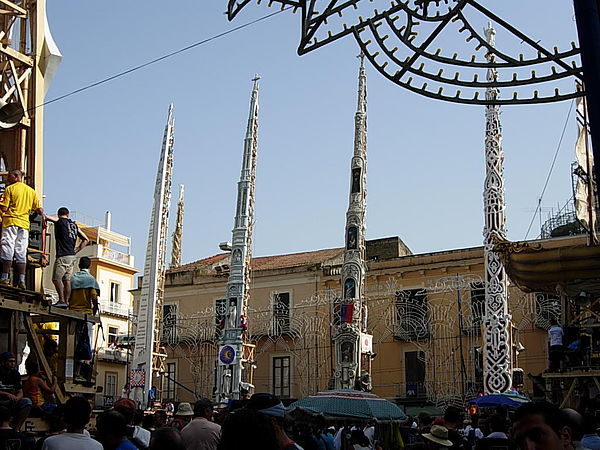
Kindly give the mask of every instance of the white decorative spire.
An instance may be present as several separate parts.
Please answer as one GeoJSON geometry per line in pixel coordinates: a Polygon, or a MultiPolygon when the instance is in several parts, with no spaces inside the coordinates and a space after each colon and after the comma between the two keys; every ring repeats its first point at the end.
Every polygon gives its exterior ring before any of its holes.
{"type": "Polygon", "coordinates": [[[184,185],[180,183],[179,188],[179,196],[177,206],[177,213],[176,218],[175,229],[173,234],[172,247],[172,255],[170,267],[173,268],[181,266],[182,243],[183,229],[184,203],[184,185]]]}
{"type": "MultiPolygon", "coordinates": [[[[507,303],[507,276],[499,254],[492,250],[496,239],[505,239],[505,201],[502,142],[499,105],[486,105],[486,122],[485,147],[486,176],[484,183],[484,205],[485,221],[484,232],[485,285],[484,346],[484,391],[488,394],[505,392],[511,389],[512,384],[511,363],[510,359],[511,343],[509,332],[510,319],[507,303]]],[[[484,31],[489,45],[493,48],[495,41],[495,31],[490,22],[484,31]]],[[[486,100],[496,100],[499,95],[498,88],[486,88],[486,100]]],[[[498,76],[496,68],[490,67],[487,73],[487,81],[495,81],[498,76]]],[[[495,56],[491,48],[485,56],[491,64],[495,62],[495,56]]]]}
{"type": "Polygon", "coordinates": [[[139,377],[143,370],[145,383],[143,387],[132,387],[132,396],[145,408],[148,396],[146,394],[153,382],[153,373],[158,365],[160,336],[163,293],[166,260],[168,219],[170,203],[174,134],[173,104],[168,108],[168,116],[164,134],[154,193],[154,200],[151,213],[143,277],[137,321],[137,326],[132,369],[136,370],[135,374],[139,377]]]}
{"type": "Polygon", "coordinates": [[[256,75],[252,80],[253,84],[247,128],[244,145],[241,174],[238,184],[237,205],[232,240],[230,274],[227,285],[227,305],[223,320],[224,326],[221,337],[217,365],[216,393],[217,401],[224,401],[228,399],[239,399],[241,385],[244,381],[244,375],[250,378],[253,364],[244,357],[244,346],[250,279],[250,269],[254,217],[255,189],[259,109],[258,102],[260,77],[256,75]]]}
{"type": "Polygon", "coordinates": [[[364,66],[364,53],[359,55],[360,62],[358,82],[358,93],[357,110],[355,114],[355,129],[354,150],[351,162],[349,204],[346,216],[344,259],[341,274],[342,295],[336,312],[339,316],[339,323],[336,328],[334,337],[336,352],[336,367],[334,375],[336,387],[353,389],[357,380],[362,374],[362,355],[360,345],[360,333],[366,331],[366,321],[367,313],[364,301],[364,282],[366,270],[365,251],[366,175],[367,108],[366,103],[366,76],[364,66]]]}

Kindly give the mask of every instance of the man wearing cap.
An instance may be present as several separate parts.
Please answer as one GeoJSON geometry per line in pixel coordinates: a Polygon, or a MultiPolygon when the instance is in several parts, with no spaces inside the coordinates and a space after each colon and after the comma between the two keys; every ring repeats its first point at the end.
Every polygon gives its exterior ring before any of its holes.
{"type": "Polygon", "coordinates": [[[209,400],[205,398],[201,398],[194,404],[193,415],[193,420],[182,429],[181,434],[186,450],[216,450],[220,440],[221,432],[221,426],[212,421],[214,404],[209,400]]]}
{"type": "Polygon", "coordinates": [[[453,442],[448,439],[448,429],[441,425],[433,425],[431,428],[429,433],[425,433],[422,435],[425,440],[425,448],[429,450],[434,450],[453,446],[453,442]]]}
{"type": "Polygon", "coordinates": [[[275,435],[281,449],[288,450],[304,450],[290,438],[285,431],[284,426],[285,407],[284,406],[278,397],[268,393],[257,393],[252,395],[247,405],[247,408],[268,416],[271,420],[275,435]]]}
{"type": "Polygon", "coordinates": [[[0,406],[4,406],[11,411],[13,419],[12,424],[14,429],[19,430],[28,416],[32,403],[29,398],[23,397],[23,393],[20,374],[16,369],[16,358],[14,354],[10,352],[5,352],[0,355],[0,391],[0,406]]]}
{"type": "Polygon", "coordinates": [[[151,432],[137,425],[133,425],[133,421],[136,410],[137,410],[135,401],[129,398],[120,398],[114,403],[113,408],[116,411],[122,414],[126,420],[127,426],[126,430],[128,439],[139,449],[145,449],[149,447],[151,432]]]}

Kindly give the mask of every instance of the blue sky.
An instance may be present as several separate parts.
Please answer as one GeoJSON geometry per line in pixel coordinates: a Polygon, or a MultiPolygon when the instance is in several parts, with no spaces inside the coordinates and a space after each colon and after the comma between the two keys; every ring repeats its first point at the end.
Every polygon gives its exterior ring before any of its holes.
{"type": "MultiPolygon", "coordinates": [[[[353,148],[353,118],[356,106],[358,44],[349,36],[301,57],[296,54],[301,17],[286,11],[271,18],[131,74],[47,106],[45,110],[45,208],[51,212],[61,205],[100,219],[107,209],[113,213],[113,230],[131,236],[138,269],[143,265],[154,181],[168,105],[172,101],[176,118],[172,213],[174,219],[178,184],[185,184],[186,201],[183,246],[183,263],[218,253],[218,242],[230,240],[253,74],[261,74],[259,149],[257,175],[254,255],[260,256],[342,246],[348,197],[349,166],[353,148]]],[[[368,126],[367,239],[398,235],[417,253],[481,245],[483,223],[482,190],[484,175],[484,107],[433,101],[395,86],[367,64],[368,92],[368,126]]],[[[48,100],[274,11],[265,4],[247,6],[231,24],[225,18],[226,0],[145,1],[49,2],[47,9],[52,33],[64,57],[47,95],[48,100]]],[[[566,120],[570,101],[555,104],[503,107],[502,114],[505,160],[508,236],[515,241],[524,238],[566,120]]],[[[481,2],[546,46],[565,48],[576,36],[571,2],[504,0],[501,5],[485,0],[481,2]]],[[[572,115],[543,203],[543,211],[563,203],[572,195],[570,170],[576,126],[572,115]]],[[[530,238],[540,233],[537,218],[530,238]]]]}

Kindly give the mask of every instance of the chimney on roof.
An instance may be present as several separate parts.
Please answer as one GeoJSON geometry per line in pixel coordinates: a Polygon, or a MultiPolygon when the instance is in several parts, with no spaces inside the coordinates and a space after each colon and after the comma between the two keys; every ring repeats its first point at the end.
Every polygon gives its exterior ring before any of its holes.
{"type": "Polygon", "coordinates": [[[111,213],[110,211],[106,211],[105,216],[105,220],[104,227],[107,231],[111,231],[111,220],[112,218],[111,213]]]}

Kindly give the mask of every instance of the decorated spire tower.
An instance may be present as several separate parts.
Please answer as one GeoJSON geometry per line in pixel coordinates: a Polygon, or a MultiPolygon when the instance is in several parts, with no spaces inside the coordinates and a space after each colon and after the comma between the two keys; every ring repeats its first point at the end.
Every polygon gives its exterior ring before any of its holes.
{"type": "Polygon", "coordinates": [[[334,379],[336,388],[354,388],[358,380],[366,380],[368,376],[368,365],[364,364],[361,348],[361,335],[366,331],[367,307],[364,301],[364,284],[366,269],[365,257],[366,161],[367,122],[366,103],[366,78],[364,66],[364,56],[361,52],[358,87],[358,103],[355,119],[354,153],[351,162],[349,204],[346,216],[344,259],[341,274],[342,293],[336,319],[337,324],[334,336],[336,355],[334,379]],[[367,373],[363,374],[363,369],[367,369],[367,373]]]}
{"type": "Polygon", "coordinates": [[[253,345],[246,343],[247,313],[250,279],[250,269],[254,214],[258,124],[258,115],[259,77],[255,76],[252,81],[254,82],[250,103],[250,109],[244,146],[241,174],[238,186],[236,214],[232,234],[230,273],[226,289],[227,304],[223,313],[223,326],[217,364],[216,392],[218,401],[225,401],[229,399],[240,399],[241,390],[251,388],[253,361],[253,345]]]}
{"type": "Polygon", "coordinates": [[[154,198],[150,220],[148,239],[138,313],[132,369],[130,380],[132,391],[132,397],[139,402],[145,409],[148,396],[147,391],[152,386],[154,371],[160,367],[163,354],[159,349],[164,281],[166,264],[168,219],[170,203],[174,137],[174,128],[173,105],[170,104],[165,129],[155,185],[154,198]]]}
{"type": "MultiPolygon", "coordinates": [[[[484,355],[484,391],[488,394],[507,392],[511,388],[512,382],[510,356],[511,344],[509,332],[510,319],[507,303],[507,276],[499,254],[492,249],[497,239],[504,240],[506,236],[505,223],[505,202],[502,142],[499,105],[486,105],[486,123],[485,146],[486,175],[484,185],[484,203],[485,221],[484,232],[485,286],[485,304],[484,327],[485,332],[484,355]]],[[[484,31],[490,48],[486,56],[489,62],[494,63],[495,30],[490,23],[484,31]]],[[[496,100],[499,94],[498,89],[490,86],[486,91],[486,100],[496,100]]],[[[487,70],[487,81],[496,83],[498,76],[497,70],[493,66],[487,70]]]]}
{"type": "Polygon", "coordinates": [[[181,264],[182,238],[183,232],[184,199],[184,185],[180,183],[179,188],[179,196],[177,206],[177,213],[176,218],[175,229],[173,234],[172,247],[172,255],[170,267],[172,268],[179,267],[181,264]]]}

